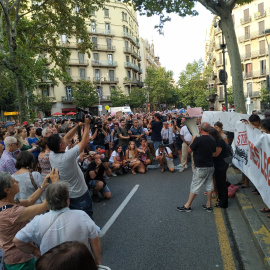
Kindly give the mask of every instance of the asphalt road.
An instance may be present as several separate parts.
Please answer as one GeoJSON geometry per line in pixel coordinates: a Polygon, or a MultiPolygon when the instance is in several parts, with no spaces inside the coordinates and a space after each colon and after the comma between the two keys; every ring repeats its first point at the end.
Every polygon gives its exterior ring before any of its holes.
{"type": "Polygon", "coordinates": [[[159,169],[148,170],[145,175],[139,174],[135,175],[129,174],[110,178],[107,182],[112,193],[112,199],[94,204],[94,220],[102,229],[135,186],[139,185],[137,190],[101,239],[102,249],[102,265],[108,266],[113,270],[169,270],[174,269],[183,270],[190,269],[194,270],[201,269],[224,269],[215,220],[215,213],[208,213],[201,207],[206,201],[203,188],[192,204],[192,212],[178,212],[175,207],[184,205],[188,197],[192,174],[191,167],[182,173],[177,172],[173,173],[166,171],[161,174],[159,169]]]}

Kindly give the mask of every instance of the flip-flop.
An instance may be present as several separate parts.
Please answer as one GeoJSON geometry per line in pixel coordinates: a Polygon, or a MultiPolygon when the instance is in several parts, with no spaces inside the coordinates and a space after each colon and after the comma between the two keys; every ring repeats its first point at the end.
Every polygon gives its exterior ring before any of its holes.
{"type": "Polygon", "coordinates": [[[266,213],[270,213],[270,209],[264,208],[259,210],[261,211],[259,212],[266,213]]]}

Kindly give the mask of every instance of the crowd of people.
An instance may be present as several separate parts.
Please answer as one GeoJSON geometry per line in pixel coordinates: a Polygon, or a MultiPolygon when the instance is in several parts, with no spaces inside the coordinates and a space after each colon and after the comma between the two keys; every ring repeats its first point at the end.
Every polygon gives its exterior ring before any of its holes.
{"type": "MultiPolygon", "coordinates": [[[[188,201],[181,207],[176,207],[179,211],[190,212],[192,203],[202,185],[206,185],[207,203],[202,207],[211,213],[211,197],[217,196],[215,207],[228,208],[228,189],[226,174],[229,165],[224,160],[226,153],[226,144],[231,144],[232,140],[231,134],[223,133],[222,122],[216,122],[213,128],[207,123],[201,123],[201,117],[197,118],[197,127],[201,135],[200,137],[193,136],[186,122],[188,114],[152,112],[148,113],[122,115],[119,119],[114,116],[91,117],[85,116],[80,122],[65,118],[38,120],[31,124],[8,121],[1,123],[0,142],[0,247],[5,253],[4,261],[6,269],[35,269],[35,257],[39,258],[36,263],[37,269],[45,269],[47,264],[53,264],[53,259],[64,250],[68,253],[76,247],[84,252],[90,251],[89,265],[94,269],[101,264],[101,248],[98,235],[99,229],[93,220],[93,210],[92,203],[110,199],[112,195],[106,180],[112,177],[129,173],[134,174],[145,174],[152,163],[158,163],[161,174],[168,170],[171,174],[177,170],[182,173],[187,169],[190,160],[193,176],[188,201]],[[179,157],[180,164],[176,166],[174,160],[179,157]]],[[[270,133],[270,118],[266,118],[257,126],[258,116],[253,114],[248,121],[257,128],[262,128],[265,132],[270,133]]],[[[242,187],[248,187],[248,177],[243,176],[242,187]]],[[[63,258],[62,263],[67,263],[63,258]]]]}

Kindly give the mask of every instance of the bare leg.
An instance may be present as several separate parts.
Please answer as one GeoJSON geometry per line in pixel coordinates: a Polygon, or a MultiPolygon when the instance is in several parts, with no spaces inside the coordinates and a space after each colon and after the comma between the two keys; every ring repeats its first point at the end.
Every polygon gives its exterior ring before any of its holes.
{"type": "MultiPolygon", "coordinates": [[[[191,193],[190,192],[189,197],[187,202],[184,206],[187,208],[189,208],[191,205],[197,194],[191,193]]],[[[210,200],[211,198],[211,192],[210,194],[210,200]]]]}

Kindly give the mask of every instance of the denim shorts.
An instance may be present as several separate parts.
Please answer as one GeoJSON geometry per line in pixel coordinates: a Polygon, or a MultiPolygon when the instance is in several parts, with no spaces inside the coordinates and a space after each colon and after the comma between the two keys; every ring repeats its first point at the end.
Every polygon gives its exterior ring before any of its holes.
{"type": "Polygon", "coordinates": [[[92,219],[93,211],[92,204],[91,195],[89,190],[87,190],[87,192],[83,195],[81,197],[75,198],[70,198],[70,203],[69,207],[70,209],[81,210],[85,211],[92,219]]]}
{"type": "MultiPolygon", "coordinates": [[[[89,180],[89,185],[90,189],[94,189],[97,182],[101,180],[91,180],[90,182],[89,180]]],[[[102,193],[110,192],[110,190],[108,186],[109,185],[105,185],[99,192],[100,192],[102,196],[104,194],[102,193]]]]}
{"type": "Polygon", "coordinates": [[[206,186],[206,191],[213,191],[213,181],[214,167],[196,167],[194,170],[191,184],[190,191],[190,192],[194,194],[198,194],[202,185],[205,184],[206,186]]]}

